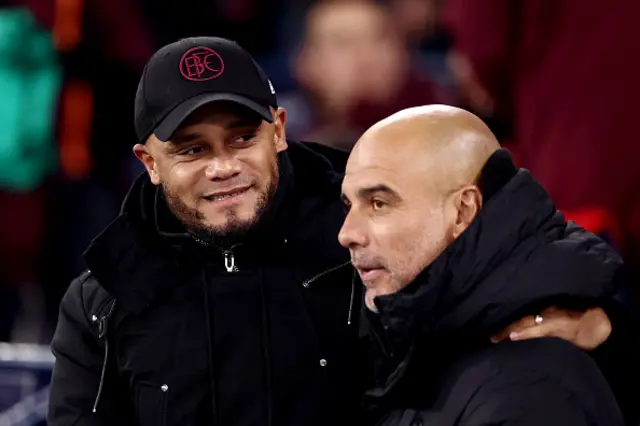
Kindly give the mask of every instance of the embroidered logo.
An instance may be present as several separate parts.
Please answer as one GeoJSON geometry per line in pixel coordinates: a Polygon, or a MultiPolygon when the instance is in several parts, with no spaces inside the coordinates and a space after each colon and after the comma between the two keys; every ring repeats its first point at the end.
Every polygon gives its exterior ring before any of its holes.
{"type": "Polygon", "coordinates": [[[181,75],[186,79],[192,81],[207,81],[219,77],[224,70],[224,63],[220,55],[212,49],[207,47],[196,47],[185,52],[180,61],[179,67],[181,75]]]}

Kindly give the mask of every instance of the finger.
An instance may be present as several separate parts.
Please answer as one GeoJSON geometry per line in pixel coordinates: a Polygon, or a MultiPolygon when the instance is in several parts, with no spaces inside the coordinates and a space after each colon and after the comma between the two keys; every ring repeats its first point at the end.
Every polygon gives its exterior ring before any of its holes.
{"type": "Polygon", "coordinates": [[[548,323],[544,323],[518,331],[510,332],[509,338],[514,341],[519,340],[524,340],[543,337],[549,337],[551,336],[565,338],[562,334],[563,329],[554,325],[554,324],[550,322],[548,323]]]}
{"type": "Polygon", "coordinates": [[[494,343],[498,343],[502,341],[509,340],[509,338],[510,334],[514,331],[516,331],[516,329],[512,324],[495,335],[491,337],[491,341],[494,343]]]}
{"type": "Polygon", "coordinates": [[[531,316],[527,316],[522,318],[508,326],[495,335],[490,338],[493,343],[497,343],[505,340],[509,340],[510,333],[521,331],[533,326],[535,326],[535,317],[531,316]]]}

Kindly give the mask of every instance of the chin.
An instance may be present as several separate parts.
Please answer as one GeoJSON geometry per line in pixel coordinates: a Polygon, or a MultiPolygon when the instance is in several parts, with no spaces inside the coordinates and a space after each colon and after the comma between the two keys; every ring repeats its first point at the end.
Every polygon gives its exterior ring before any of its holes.
{"type": "Polygon", "coordinates": [[[244,233],[253,227],[254,221],[252,220],[235,218],[231,221],[219,222],[207,222],[203,224],[206,228],[210,230],[216,235],[223,237],[244,233]]]}

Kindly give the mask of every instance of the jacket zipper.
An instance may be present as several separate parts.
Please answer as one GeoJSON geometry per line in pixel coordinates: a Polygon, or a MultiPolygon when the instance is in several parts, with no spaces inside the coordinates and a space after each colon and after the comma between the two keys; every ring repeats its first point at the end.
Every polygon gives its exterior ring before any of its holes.
{"type": "Polygon", "coordinates": [[[237,266],[235,264],[235,260],[234,253],[230,250],[225,250],[223,253],[224,257],[225,267],[228,273],[229,272],[238,272],[239,270],[237,266]]]}
{"type": "Polygon", "coordinates": [[[94,403],[92,412],[95,413],[97,412],[97,408],[103,389],[108,359],[109,349],[109,345],[107,337],[107,324],[109,319],[113,313],[116,305],[117,300],[115,298],[111,303],[111,305],[106,315],[102,316],[99,323],[98,330],[98,339],[104,339],[105,343],[104,357],[103,362],[99,386],[96,398],[94,403]]]}
{"type": "Polygon", "coordinates": [[[235,264],[235,256],[232,250],[240,244],[236,244],[227,250],[223,250],[216,246],[208,242],[201,239],[194,235],[192,235],[192,238],[201,245],[208,247],[214,247],[222,253],[224,257],[224,264],[226,271],[230,273],[233,272],[238,272],[239,268],[235,264]]]}

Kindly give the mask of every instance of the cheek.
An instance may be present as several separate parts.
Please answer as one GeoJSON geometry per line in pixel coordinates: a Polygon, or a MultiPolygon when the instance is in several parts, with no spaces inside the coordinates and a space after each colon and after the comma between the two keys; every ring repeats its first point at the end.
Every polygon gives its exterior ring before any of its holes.
{"type": "Polygon", "coordinates": [[[384,221],[374,222],[370,230],[371,241],[371,245],[374,250],[376,255],[382,258],[386,267],[390,270],[392,274],[397,275],[405,271],[410,263],[409,259],[418,246],[417,241],[416,224],[405,217],[386,217],[384,221]]]}
{"type": "Polygon", "coordinates": [[[390,266],[392,272],[396,277],[396,285],[403,287],[408,284],[423,270],[436,259],[448,244],[446,227],[443,222],[441,214],[423,215],[419,221],[405,221],[403,226],[394,237],[389,239],[389,252],[393,253],[390,266]]]}
{"type": "Polygon", "coordinates": [[[195,199],[199,186],[197,185],[199,176],[197,167],[193,167],[196,165],[189,163],[191,164],[183,164],[172,167],[165,176],[166,178],[163,183],[169,187],[173,194],[179,196],[181,199],[190,201],[195,199]]]}
{"type": "Polygon", "coordinates": [[[423,239],[421,234],[416,232],[414,228],[410,227],[406,227],[402,232],[397,234],[394,238],[390,239],[389,251],[392,255],[390,267],[394,270],[391,272],[404,277],[408,274],[412,274],[419,266],[417,261],[420,257],[420,251],[424,250],[422,242],[423,239]]]}
{"type": "Polygon", "coordinates": [[[264,143],[260,150],[255,150],[250,157],[246,158],[244,162],[245,172],[258,181],[263,188],[272,180],[274,172],[277,168],[277,153],[274,145],[270,144],[264,143]]]}

